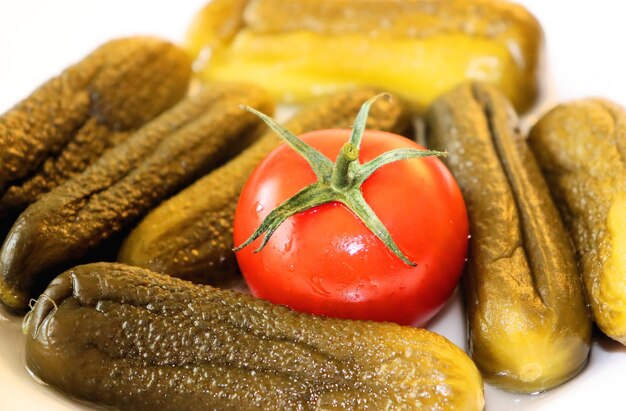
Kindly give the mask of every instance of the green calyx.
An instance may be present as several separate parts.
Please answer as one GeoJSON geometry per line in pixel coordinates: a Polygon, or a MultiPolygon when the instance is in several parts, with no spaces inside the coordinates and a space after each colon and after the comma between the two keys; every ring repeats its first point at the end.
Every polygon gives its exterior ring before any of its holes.
{"type": "Polygon", "coordinates": [[[362,183],[382,166],[401,160],[431,156],[446,156],[447,152],[402,148],[385,152],[372,160],[363,164],[359,164],[359,150],[370,107],[380,96],[391,97],[387,94],[380,94],[366,101],[362,106],[356,118],[349,142],[345,143],[334,163],[321,153],[298,138],[270,117],[247,106],[242,106],[242,108],[258,116],[292,148],[308,162],[319,180],[306,187],[271,211],[262,223],[246,241],[233,250],[238,251],[245,247],[264,234],[262,242],[256,252],[261,251],[277,228],[289,217],[329,202],[340,202],[356,215],[397,257],[410,266],[416,266],[398,247],[384,225],[364,199],[361,190],[362,183]]]}

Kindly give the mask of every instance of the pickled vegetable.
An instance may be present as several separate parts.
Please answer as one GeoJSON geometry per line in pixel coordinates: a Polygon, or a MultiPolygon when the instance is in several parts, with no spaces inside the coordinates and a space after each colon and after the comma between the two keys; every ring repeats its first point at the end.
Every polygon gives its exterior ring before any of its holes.
{"type": "Polygon", "coordinates": [[[454,175],[464,195],[470,223],[470,249],[464,289],[468,320],[471,355],[487,381],[504,389],[522,392],[535,392],[550,389],[575,376],[586,363],[590,345],[591,322],[585,306],[585,299],[570,240],[536,162],[525,141],[519,134],[519,121],[508,101],[492,87],[466,84],[437,100],[430,109],[428,117],[429,141],[432,149],[448,149],[452,154],[444,160],[454,175]]]}
{"type": "Polygon", "coordinates": [[[564,217],[575,244],[589,303],[595,320],[604,334],[626,345],[626,114],[626,109],[606,100],[589,99],[561,105],[545,115],[531,131],[529,141],[564,217]]]}
{"type": "MultiPolygon", "coordinates": [[[[120,251],[119,262],[148,268],[154,271],[166,273],[196,282],[215,284],[232,278],[238,272],[233,250],[233,222],[237,199],[249,174],[281,141],[274,132],[270,131],[248,149],[225,165],[204,177],[148,214],[126,239],[120,251]]],[[[340,93],[299,112],[286,126],[295,134],[318,129],[350,127],[363,102],[377,93],[372,90],[364,89],[340,93]]],[[[372,108],[367,128],[401,132],[410,126],[406,113],[398,99],[387,101],[379,100],[372,108]]]]}
{"type": "Polygon", "coordinates": [[[261,90],[248,85],[214,85],[211,89],[188,98],[106,153],[86,171],[45,195],[22,213],[11,230],[0,252],[0,298],[3,303],[14,310],[25,309],[30,298],[42,291],[59,267],[68,268],[108,238],[127,227],[169,195],[173,194],[239,151],[260,131],[261,120],[239,108],[240,103],[271,111],[271,103],[267,94],[261,90]]]}
{"type": "Polygon", "coordinates": [[[538,22],[522,6],[499,0],[464,0],[442,1],[418,0],[289,0],[257,0],[249,1],[213,0],[199,12],[188,33],[187,46],[196,58],[195,66],[205,81],[242,80],[259,82],[282,100],[288,102],[304,102],[349,86],[368,85],[379,87],[405,98],[418,108],[424,108],[442,93],[468,80],[474,80],[493,83],[503,90],[519,110],[526,110],[533,105],[539,95],[541,56],[543,34],[538,22]]]}
{"type": "Polygon", "coordinates": [[[350,321],[311,316],[228,290],[196,285],[143,269],[119,264],[99,263],[76,267],[57,277],[38,300],[25,322],[27,363],[31,371],[44,382],[75,397],[127,410],[335,410],[358,409],[431,410],[481,410],[484,404],[481,378],[475,366],[463,351],[444,338],[427,330],[384,323],[350,321]]]}
{"type": "Polygon", "coordinates": [[[97,159],[108,148],[123,141],[134,131],[179,101],[186,93],[191,71],[191,61],[185,52],[170,43],[152,38],[138,37],[109,41],[80,62],[70,67],[57,77],[50,80],[0,118],[0,218],[6,224],[15,220],[18,214],[42,195],[83,170],[97,159]]]}

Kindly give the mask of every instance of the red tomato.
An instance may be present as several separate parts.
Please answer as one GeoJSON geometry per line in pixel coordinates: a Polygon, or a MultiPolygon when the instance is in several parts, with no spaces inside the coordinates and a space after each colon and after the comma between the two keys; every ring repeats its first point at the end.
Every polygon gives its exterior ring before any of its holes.
{"type": "MultiPolygon", "coordinates": [[[[411,267],[397,257],[350,211],[341,203],[328,203],[290,217],[278,228],[262,251],[253,254],[262,241],[258,237],[251,245],[237,252],[237,259],[246,281],[255,296],[305,312],[335,317],[396,322],[402,324],[424,324],[441,308],[456,286],[463,268],[467,250],[468,224],[464,203],[459,189],[451,174],[438,158],[430,157],[399,161],[382,167],[363,183],[361,193],[383,223],[402,252],[418,265],[411,267]]],[[[235,214],[234,243],[239,246],[250,236],[272,210],[306,186],[316,181],[316,177],[308,163],[284,143],[271,153],[253,172],[242,191],[235,214]]],[[[362,164],[387,151],[398,148],[423,148],[414,142],[398,135],[377,131],[365,131],[358,158],[362,164]]],[[[324,130],[304,134],[300,137],[334,162],[343,144],[349,140],[351,130],[324,130]]]]}

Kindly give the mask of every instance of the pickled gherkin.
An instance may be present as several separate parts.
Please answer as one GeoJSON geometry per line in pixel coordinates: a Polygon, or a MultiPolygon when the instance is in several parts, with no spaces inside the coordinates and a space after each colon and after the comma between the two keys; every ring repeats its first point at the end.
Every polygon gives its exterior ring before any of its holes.
{"type": "MultiPolygon", "coordinates": [[[[233,222],[237,200],[247,178],[253,170],[282,140],[270,131],[254,144],[228,163],[202,178],[175,196],[166,201],[149,213],[130,234],[124,242],[119,255],[120,262],[143,267],[193,281],[213,284],[231,279],[238,271],[233,250],[233,222]]],[[[301,110],[285,126],[296,134],[319,129],[350,127],[363,102],[377,94],[374,90],[360,89],[337,94],[301,110]]],[[[367,128],[401,132],[409,128],[409,119],[403,105],[396,99],[389,101],[378,100],[372,108],[367,124],[367,128]]]]}
{"type": "Polygon", "coordinates": [[[200,77],[206,81],[257,81],[285,102],[304,102],[355,85],[379,87],[406,99],[414,108],[423,109],[441,94],[469,80],[489,82],[502,89],[519,110],[527,110],[536,102],[540,87],[543,32],[537,20],[522,6],[502,0],[453,0],[443,1],[421,0],[253,0],[212,0],[200,11],[190,27],[187,38],[187,47],[197,59],[194,66],[199,68],[200,77]]]}
{"type": "Polygon", "coordinates": [[[590,345],[591,321],[586,309],[584,293],[576,264],[573,247],[534,157],[519,131],[519,121],[509,102],[495,88],[475,84],[460,87],[437,100],[430,109],[427,118],[430,148],[450,150],[451,155],[444,160],[459,184],[467,206],[471,237],[464,287],[471,355],[486,381],[504,389],[522,392],[544,391],[560,384],[575,376],[586,363],[590,345]]]}
{"type": "Polygon", "coordinates": [[[0,219],[5,225],[39,197],[73,176],[78,174],[97,159],[106,149],[123,141],[134,131],[176,103],[186,94],[191,73],[191,61],[185,52],[168,42],[146,37],[133,37],[108,42],[83,59],[40,87],[27,98],[0,117],[0,219]]]}
{"type": "Polygon", "coordinates": [[[626,110],[609,101],[596,99],[586,99],[558,106],[543,117],[533,128],[529,137],[529,142],[545,175],[553,194],[561,208],[564,220],[573,238],[577,250],[584,283],[594,319],[602,331],[610,337],[626,345],[626,110]]]}
{"type": "Polygon", "coordinates": [[[73,268],[57,277],[38,300],[24,322],[27,365],[36,376],[48,384],[74,397],[126,410],[344,410],[348,409],[439,410],[482,410],[484,403],[481,378],[475,366],[463,351],[444,338],[427,330],[393,324],[332,319],[312,316],[232,291],[197,285],[140,268],[110,263],[98,263],[73,268]]]}
{"type": "Polygon", "coordinates": [[[267,93],[250,85],[213,85],[210,89],[187,98],[127,139],[107,152],[85,171],[43,196],[19,216],[0,251],[0,301],[14,310],[26,309],[29,299],[43,290],[58,267],[68,268],[113,235],[128,227],[165,198],[175,193],[237,153],[259,134],[262,122],[238,107],[244,103],[260,110],[272,110],[272,103],[267,93]]]}

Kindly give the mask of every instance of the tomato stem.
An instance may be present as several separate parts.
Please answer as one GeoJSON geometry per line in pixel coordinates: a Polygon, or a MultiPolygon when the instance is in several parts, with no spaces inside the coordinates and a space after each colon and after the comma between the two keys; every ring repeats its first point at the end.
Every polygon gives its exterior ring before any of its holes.
{"type": "Polygon", "coordinates": [[[349,174],[350,165],[356,161],[358,165],[359,149],[349,142],[344,144],[338,156],[333,169],[331,179],[331,183],[332,187],[339,191],[346,189],[351,184],[353,180],[349,174]]]}
{"type": "Polygon", "coordinates": [[[270,117],[247,106],[241,106],[260,118],[300,155],[307,160],[319,180],[304,188],[270,212],[261,224],[245,242],[233,250],[238,251],[250,244],[259,237],[263,235],[262,243],[255,252],[261,251],[277,228],[289,217],[325,203],[336,201],[343,204],[360,219],[385,246],[405,263],[411,266],[416,266],[399,248],[384,225],[365,200],[361,192],[361,184],[382,166],[401,160],[431,156],[447,156],[446,152],[405,148],[389,151],[362,165],[359,162],[360,145],[365,128],[370,107],[380,96],[391,97],[387,94],[380,94],[366,101],[362,106],[355,121],[350,140],[341,149],[335,163],[294,135],[270,117]]]}

